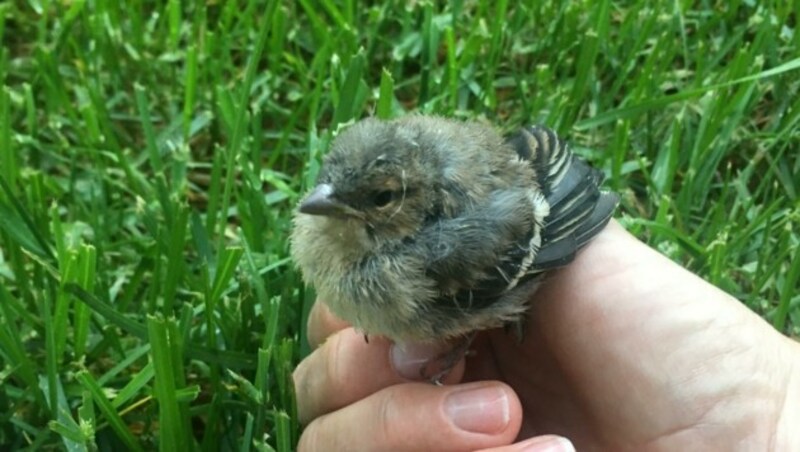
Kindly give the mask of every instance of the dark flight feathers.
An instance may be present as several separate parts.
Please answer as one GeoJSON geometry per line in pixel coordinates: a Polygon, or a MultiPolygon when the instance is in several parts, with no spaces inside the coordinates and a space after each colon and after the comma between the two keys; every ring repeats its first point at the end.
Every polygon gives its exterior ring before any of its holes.
{"type": "Polygon", "coordinates": [[[539,175],[539,181],[550,206],[550,213],[545,220],[545,224],[542,233],[542,243],[530,271],[536,273],[566,265],[573,260],[577,252],[591,240],[609,221],[618,202],[618,195],[600,190],[604,175],[598,170],[591,167],[581,159],[573,154],[566,143],[558,139],[554,132],[542,126],[532,126],[521,131],[508,141],[522,158],[530,159],[539,175]]]}

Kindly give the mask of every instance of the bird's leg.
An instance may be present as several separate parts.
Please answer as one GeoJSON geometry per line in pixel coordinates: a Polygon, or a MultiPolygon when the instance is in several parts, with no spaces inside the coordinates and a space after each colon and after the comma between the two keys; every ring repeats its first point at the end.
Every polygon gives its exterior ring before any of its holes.
{"type": "Polygon", "coordinates": [[[424,364],[420,369],[420,376],[427,379],[432,383],[438,386],[442,386],[442,381],[462,358],[469,354],[469,348],[477,333],[473,332],[459,340],[454,347],[440,354],[435,358],[424,364]],[[429,366],[433,363],[437,364],[438,371],[429,377],[429,366]]]}

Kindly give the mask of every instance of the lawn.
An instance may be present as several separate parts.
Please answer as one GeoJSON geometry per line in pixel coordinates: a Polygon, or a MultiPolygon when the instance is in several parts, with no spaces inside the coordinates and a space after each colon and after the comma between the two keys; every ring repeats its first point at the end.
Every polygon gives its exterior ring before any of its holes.
{"type": "Polygon", "coordinates": [[[301,193],[312,185],[327,145],[338,126],[368,115],[393,118],[415,111],[491,121],[509,132],[532,122],[551,126],[570,141],[577,152],[607,173],[607,186],[622,194],[617,218],[636,236],[735,296],[786,334],[800,334],[800,71],[798,1],[587,1],[567,2],[393,1],[366,6],[354,1],[183,1],[19,0],[0,4],[0,421],[0,449],[135,450],[292,450],[299,435],[290,376],[294,366],[305,353],[304,316],[314,298],[287,257],[291,211],[301,193]]]}

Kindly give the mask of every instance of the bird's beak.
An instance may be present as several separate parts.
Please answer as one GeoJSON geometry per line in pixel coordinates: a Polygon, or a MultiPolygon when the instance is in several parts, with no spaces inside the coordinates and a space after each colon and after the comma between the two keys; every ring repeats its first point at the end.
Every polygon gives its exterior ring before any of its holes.
{"type": "Polygon", "coordinates": [[[303,200],[299,207],[299,212],[312,215],[335,216],[340,216],[346,211],[347,206],[333,197],[333,186],[329,184],[320,184],[303,200]]]}

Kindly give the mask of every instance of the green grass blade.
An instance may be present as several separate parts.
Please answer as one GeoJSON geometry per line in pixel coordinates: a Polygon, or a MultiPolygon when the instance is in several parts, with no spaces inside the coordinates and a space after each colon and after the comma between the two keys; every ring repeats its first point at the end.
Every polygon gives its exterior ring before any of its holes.
{"type": "Polygon", "coordinates": [[[363,81],[362,79],[366,61],[363,49],[350,58],[350,63],[340,90],[338,103],[335,110],[333,118],[333,126],[347,122],[357,116],[363,106],[364,96],[363,81]]]}
{"type": "Polygon", "coordinates": [[[159,446],[161,450],[190,450],[190,441],[186,422],[182,413],[184,410],[178,400],[176,392],[179,388],[177,382],[179,372],[182,377],[182,365],[174,369],[175,363],[182,363],[181,357],[174,355],[177,337],[172,336],[171,326],[175,326],[172,320],[163,320],[149,315],[147,325],[151,348],[152,361],[155,374],[154,391],[159,408],[159,446]]]}
{"type": "Polygon", "coordinates": [[[376,111],[376,116],[382,119],[389,119],[392,115],[394,96],[394,82],[390,73],[384,68],[381,73],[381,78],[380,82],[378,103],[376,111]]]}
{"type": "Polygon", "coordinates": [[[123,443],[129,450],[136,451],[143,451],[142,447],[132,434],[125,423],[104,394],[102,389],[87,371],[81,371],[75,376],[79,382],[91,395],[93,400],[111,427],[123,443]]]}
{"type": "Polygon", "coordinates": [[[685,90],[675,94],[660,97],[629,106],[607,111],[592,118],[578,122],[574,127],[577,130],[588,130],[610,122],[635,116],[682,101],[697,97],[706,93],[741,84],[764,79],[800,69],[800,58],[796,58],[771,69],[752,75],[743,77],[736,80],[715,84],[704,87],[685,90]]]}

